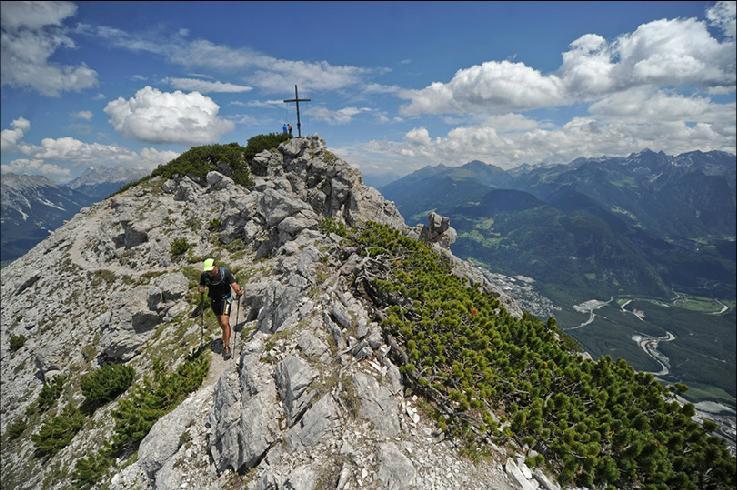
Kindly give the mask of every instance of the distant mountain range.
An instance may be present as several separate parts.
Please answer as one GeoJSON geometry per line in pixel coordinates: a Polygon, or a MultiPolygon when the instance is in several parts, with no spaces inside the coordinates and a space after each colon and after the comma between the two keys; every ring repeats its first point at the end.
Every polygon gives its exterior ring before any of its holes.
{"type": "Polygon", "coordinates": [[[10,173],[3,174],[0,180],[1,188],[0,227],[0,259],[4,264],[23,255],[81,209],[103,199],[116,191],[126,184],[143,176],[148,172],[142,169],[93,168],[89,167],[83,174],[66,184],[57,184],[42,176],[19,175],[10,173]]]}
{"type": "Polygon", "coordinates": [[[422,222],[431,208],[449,217],[460,234],[453,251],[460,256],[476,259],[508,274],[522,274],[534,277],[553,294],[563,292],[573,300],[598,294],[605,297],[623,293],[670,297],[673,289],[694,293],[733,297],[735,293],[735,155],[717,151],[686,153],[676,156],[646,150],[626,157],[579,158],[566,165],[517,168],[509,171],[477,161],[458,167],[437,166],[424,168],[379,189],[385,196],[394,201],[409,223],[422,222]]]}

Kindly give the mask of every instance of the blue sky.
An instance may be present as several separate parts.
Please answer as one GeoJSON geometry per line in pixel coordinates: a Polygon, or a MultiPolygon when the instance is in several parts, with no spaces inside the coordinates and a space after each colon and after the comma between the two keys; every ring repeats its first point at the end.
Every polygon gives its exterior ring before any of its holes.
{"type": "Polygon", "coordinates": [[[646,147],[671,153],[716,149],[735,152],[735,2],[389,3],[84,2],[2,3],[2,170],[42,174],[58,180],[73,178],[88,166],[156,166],[195,144],[243,142],[251,135],[278,130],[285,119],[295,124],[294,111],[278,101],[292,96],[295,82],[312,102],[304,106],[303,133],[321,135],[332,149],[375,179],[401,175],[428,164],[461,164],[476,158],[507,168],[524,163],[565,162],[579,156],[628,154],[646,147]]]}

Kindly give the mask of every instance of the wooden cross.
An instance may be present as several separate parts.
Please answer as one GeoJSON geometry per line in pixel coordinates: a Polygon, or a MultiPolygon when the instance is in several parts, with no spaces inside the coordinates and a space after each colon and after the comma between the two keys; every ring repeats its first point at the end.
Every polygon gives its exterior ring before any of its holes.
{"type": "Polygon", "coordinates": [[[287,99],[283,100],[284,103],[288,103],[295,102],[296,104],[297,120],[298,136],[301,137],[301,126],[300,113],[299,102],[308,102],[312,99],[306,98],[300,99],[298,95],[298,89],[296,84],[295,86],[295,99],[287,99]]]}

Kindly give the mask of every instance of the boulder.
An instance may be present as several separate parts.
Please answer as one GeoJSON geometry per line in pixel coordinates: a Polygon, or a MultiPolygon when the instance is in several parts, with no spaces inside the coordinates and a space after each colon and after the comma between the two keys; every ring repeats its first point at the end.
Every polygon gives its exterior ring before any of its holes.
{"type": "Polygon", "coordinates": [[[273,189],[264,189],[259,205],[261,215],[266,219],[266,224],[270,227],[275,226],[288,216],[293,216],[302,211],[312,211],[308,204],[301,200],[291,196],[281,191],[273,189]]]}
{"type": "Polygon", "coordinates": [[[276,388],[269,365],[262,364],[259,360],[263,347],[261,340],[256,338],[244,347],[239,375],[239,386],[227,376],[222,376],[216,386],[209,422],[212,427],[209,445],[211,455],[219,472],[229,468],[235,471],[248,469],[258,464],[274,442],[277,429],[276,421],[279,413],[276,388]]]}

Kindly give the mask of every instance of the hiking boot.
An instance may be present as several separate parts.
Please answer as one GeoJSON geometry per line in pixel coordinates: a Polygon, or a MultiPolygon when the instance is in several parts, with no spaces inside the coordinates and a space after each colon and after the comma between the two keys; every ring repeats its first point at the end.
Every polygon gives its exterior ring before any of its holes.
{"type": "Polygon", "coordinates": [[[229,349],[225,350],[224,350],[223,354],[223,358],[226,360],[230,359],[232,356],[231,350],[229,349]]]}

